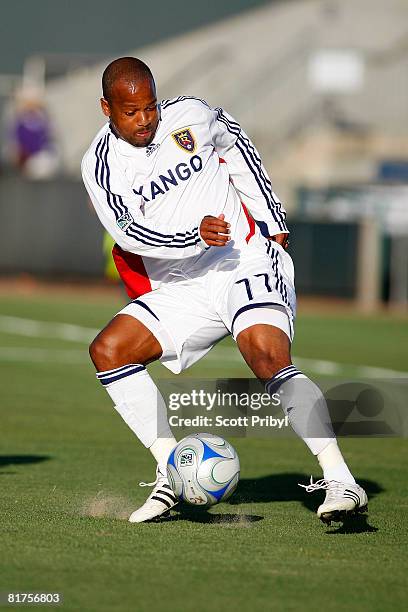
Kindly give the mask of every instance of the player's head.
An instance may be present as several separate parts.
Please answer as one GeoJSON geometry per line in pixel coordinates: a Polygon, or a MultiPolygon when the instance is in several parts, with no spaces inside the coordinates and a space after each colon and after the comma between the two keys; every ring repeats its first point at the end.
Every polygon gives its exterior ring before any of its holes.
{"type": "Polygon", "coordinates": [[[159,112],[157,104],[156,89],[153,76],[148,66],[139,59],[131,57],[124,57],[115,60],[107,66],[103,74],[102,80],[103,98],[101,98],[101,106],[105,115],[109,117],[113,128],[120,137],[134,146],[143,148],[152,142],[159,122],[159,112]]]}

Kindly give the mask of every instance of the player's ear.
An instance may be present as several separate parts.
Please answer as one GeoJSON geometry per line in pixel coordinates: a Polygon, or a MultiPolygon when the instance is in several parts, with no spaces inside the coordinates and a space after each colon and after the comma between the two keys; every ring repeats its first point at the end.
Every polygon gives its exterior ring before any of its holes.
{"type": "Polygon", "coordinates": [[[105,116],[110,117],[111,113],[110,107],[108,102],[105,98],[101,98],[100,101],[101,107],[103,112],[105,116]]]}

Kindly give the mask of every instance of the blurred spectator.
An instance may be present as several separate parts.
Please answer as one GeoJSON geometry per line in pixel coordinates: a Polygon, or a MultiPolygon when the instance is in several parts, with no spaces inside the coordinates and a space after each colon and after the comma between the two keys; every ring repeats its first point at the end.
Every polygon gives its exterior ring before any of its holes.
{"type": "Polygon", "coordinates": [[[11,160],[16,167],[20,169],[23,174],[29,178],[39,180],[49,178],[55,175],[59,166],[57,153],[53,137],[50,119],[45,107],[39,95],[33,90],[21,90],[17,96],[16,101],[16,108],[10,131],[11,143],[11,160]]]}

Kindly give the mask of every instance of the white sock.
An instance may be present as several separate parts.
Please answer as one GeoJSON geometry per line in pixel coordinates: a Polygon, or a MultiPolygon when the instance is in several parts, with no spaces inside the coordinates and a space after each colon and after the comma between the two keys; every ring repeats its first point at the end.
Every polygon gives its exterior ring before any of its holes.
{"type": "Polygon", "coordinates": [[[279,393],[281,406],[293,429],[304,441],[314,455],[316,455],[323,470],[325,479],[351,483],[355,481],[346,464],[338,446],[332,427],[326,401],[319,387],[292,365],[282,369],[265,384],[266,390],[271,395],[279,393]]]}
{"type": "Polygon", "coordinates": [[[177,443],[173,435],[171,438],[166,438],[160,437],[151,445],[149,449],[153,455],[156,460],[159,467],[160,472],[165,476],[167,472],[167,461],[170,454],[173,449],[177,443]]]}
{"type": "Polygon", "coordinates": [[[160,392],[143,365],[137,364],[129,364],[124,366],[96,374],[97,378],[103,385],[112,399],[116,409],[126,423],[139,439],[145,447],[149,448],[159,465],[160,470],[165,474],[168,455],[177,443],[170,429],[167,417],[166,405],[160,392]]]}
{"type": "Polygon", "coordinates": [[[323,471],[323,475],[326,480],[335,480],[341,482],[352,484],[355,484],[355,480],[345,462],[336,440],[333,440],[316,456],[323,471]]]}

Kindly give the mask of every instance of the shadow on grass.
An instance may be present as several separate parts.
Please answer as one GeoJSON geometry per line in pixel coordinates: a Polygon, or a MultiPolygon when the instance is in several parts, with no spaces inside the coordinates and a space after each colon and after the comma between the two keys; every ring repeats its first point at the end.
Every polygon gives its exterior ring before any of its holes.
{"type": "Polygon", "coordinates": [[[373,526],[368,523],[368,519],[367,515],[361,514],[346,520],[339,526],[331,528],[332,529],[325,532],[330,535],[341,534],[373,533],[378,531],[378,528],[373,526]]]}
{"type": "Polygon", "coordinates": [[[13,466],[24,465],[43,462],[51,459],[49,456],[37,455],[0,455],[0,475],[12,474],[17,472],[3,470],[4,467],[13,466]]]}
{"type": "MultiPolygon", "coordinates": [[[[313,494],[306,493],[298,484],[308,484],[308,477],[301,473],[280,473],[252,479],[244,479],[240,480],[237,490],[227,503],[234,506],[246,503],[262,503],[298,501],[310,511],[315,512],[317,508],[324,498],[325,491],[319,491],[313,494]]],[[[369,526],[366,515],[359,515],[349,519],[334,531],[330,531],[326,533],[337,534],[372,532],[378,531],[377,527],[369,526]]],[[[359,479],[358,483],[364,488],[367,493],[369,500],[379,494],[384,490],[376,481],[359,479]]]]}
{"type": "Polygon", "coordinates": [[[258,515],[239,513],[234,514],[230,513],[221,514],[209,513],[206,509],[191,507],[181,504],[174,509],[178,513],[167,518],[162,518],[160,522],[168,522],[184,520],[196,523],[209,524],[217,524],[223,526],[246,527],[255,522],[261,521],[264,517],[258,515]]]}
{"type": "MultiPolygon", "coordinates": [[[[231,498],[225,502],[233,506],[239,506],[245,504],[284,502],[298,501],[309,510],[314,513],[319,505],[324,499],[325,491],[320,491],[314,494],[307,494],[298,484],[304,484],[308,483],[308,477],[301,473],[280,473],[252,479],[241,479],[236,491],[231,498]]],[[[252,523],[262,521],[264,517],[254,514],[234,513],[226,514],[219,514],[209,513],[206,509],[191,507],[181,504],[174,509],[178,513],[163,519],[159,522],[169,522],[183,520],[198,523],[248,527],[252,523]]],[[[379,530],[369,524],[366,515],[357,515],[345,521],[339,526],[333,526],[326,534],[342,534],[375,532],[379,530]]],[[[366,491],[370,500],[384,490],[377,482],[369,480],[359,479],[359,483],[366,491]]]]}
{"type": "MultiPolygon", "coordinates": [[[[309,477],[301,473],[279,473],[251,479],[241,479],[239,483],[236,491],[227,503],[234,505],[245,503],[258,503],[299,501],[307,508],[312,511],[315,511],[317,502],[324,497],[324,490],[314,494],[307,494],[304,489],[298,486],[299,484],[309,484],[309,477]]],[[[369,498],[373,498],[384,490],[376,481],[358,479],[358,483],[366,490],[369,498]]]]}

